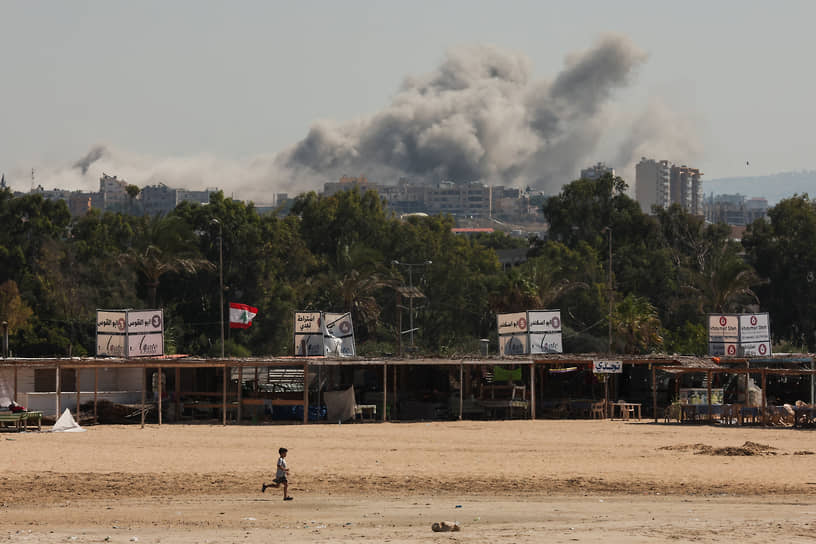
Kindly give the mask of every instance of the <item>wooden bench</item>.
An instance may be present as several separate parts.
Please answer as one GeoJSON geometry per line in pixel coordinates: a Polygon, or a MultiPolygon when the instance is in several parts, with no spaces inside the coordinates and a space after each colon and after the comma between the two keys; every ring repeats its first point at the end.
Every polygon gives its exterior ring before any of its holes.
{"type": "Polygon", "coordinates": [[[24,412],[19,412],[17,413],[4,413],[0,414],[0,428],[10,428],[12,425],[18,432],[22,430],[22,424],[24,417],[24,412]]]}
{"type": "Polygon", "coordinates": [[[0,413],[0,427],[7,428],[14,427],[16,431],[28,430],[30,421],[31,427],[36,421],[37,430],[41,430],[42,412],[36,411],[31,411],[29,412],[16,412],[18,413],[6,412],[0,413]]]}

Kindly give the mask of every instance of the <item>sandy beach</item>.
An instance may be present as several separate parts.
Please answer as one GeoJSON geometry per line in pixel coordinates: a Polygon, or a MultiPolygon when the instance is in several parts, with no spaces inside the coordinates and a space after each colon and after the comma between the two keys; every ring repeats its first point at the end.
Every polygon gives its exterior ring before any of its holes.
{"type": "Polygon", "coordinates": [[[647,422],[552,420],[548,421],[447,422],[384,424],[240,426],[200,425],[96,426],[83,433],[1,433],[0,443],[0,540],[11,542],[330,542],[345,542],[362,538],[377,542],[608,542],[703,541],[781,542],[811,541],[816,535],[816,435],[810,430],[767,428],[688,426],[647,422]],[[261,493],[261,482],[271,480],[279,446],[289,448],[293,502],[284,502],[278,488],[261,493]],[[445,520],[458,521],[463,529],[455,533],[432,533],[431,523],[445,520]]]}

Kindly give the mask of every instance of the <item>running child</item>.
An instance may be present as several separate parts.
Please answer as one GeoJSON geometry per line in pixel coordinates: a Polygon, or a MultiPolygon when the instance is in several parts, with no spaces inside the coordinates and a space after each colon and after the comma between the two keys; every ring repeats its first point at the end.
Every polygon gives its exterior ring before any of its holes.
{"type": "Polygon", "coordinates": [[[294,499],[288,493],[288,475],[289,469],[285,460],[288,450],[285,448],[280,448],[279,451],[280,456],[277,462],[277,466],[276,477],[271,484],[262,483],[262,492],[265,492],[268,487],[278,487],[283,483],[283,492],[284,496],[283,500],[287,501],[294,499]]]}

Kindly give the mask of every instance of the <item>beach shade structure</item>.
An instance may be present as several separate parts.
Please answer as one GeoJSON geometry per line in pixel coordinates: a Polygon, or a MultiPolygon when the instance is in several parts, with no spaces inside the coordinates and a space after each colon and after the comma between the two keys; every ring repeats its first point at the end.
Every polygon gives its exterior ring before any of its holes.
{"type": "Polygon", "coordinates": [[[69,409],[66,408],[63,413],[55,423],[52,429],[52,432],[85,432],[86,430],[77,423],[71,414],[69,409]]]}

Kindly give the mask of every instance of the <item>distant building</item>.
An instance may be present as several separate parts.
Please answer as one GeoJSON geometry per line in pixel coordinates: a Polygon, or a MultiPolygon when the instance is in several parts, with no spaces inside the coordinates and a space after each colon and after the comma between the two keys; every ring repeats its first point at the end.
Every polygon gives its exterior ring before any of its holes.
{"type": "Polygon", "coordinates": [[[649,159],[644,157],[636,166],[635,189],[636,199],[644,213],[651,213],[653,205],[664,209],[670,206],[670,178],[671,174],[669,161],[649,159]]]}
{"type": "Polygon", "coordinates": [[[323,194],[326,196],[330,196],[342,191],[358,188],[362,192],[371,189],[377,190],[377,188],[374,184],[370,184],[368,180],[365,176],[360,176],[356,177],[352,176],[342,176],[338,182],[328,182],[324,184],[324,189],[323,194]]]}
{"type": "Polygon", "coordinates": [[[607,166],[602,162],[598,162],[598,163],[590,167],[581,170],[580,175],[581,179],[596,180],[607,174],[611,174],[614,178],[615,174],[615,170],[607,166]]]}
{"type": "Polygon", "coordinates": [[[706,220],[712,223],[724,223],[733,226],[744,226],[767,216],[768,204],[766,198],[754,198],[748,199],[742,194],[724,194],[722,195],[712,195],[705,201],[705,214],[706,220]]]}
{"type": "Polygon", "coordinates": [[[160,184],[145,187],[141,189],[139,197],[144,213],[149,215],[166,214],[172,211],[182,202],[189,202],[197,204],[205,204],[209,203],[210,195],[217,190],[209,188],[199,191],[171,188],[161,182],[160,184]]]}
{"type": "Polygon", "coordinates": [[[753,197],[745,201],[745,214],[746,224],[752,223],[758,219],[766,219],[769,206],[767,199],[760,197],[753,197]]]}
{"type": "Polygon", "coordinates": [[[702,216],[704,215],[703,204],[702,181],[701,180],[702,174],[699,169],[691,168],[685,165],[679,166],[674,165],[671,167],[670,182],[670,196],[672,204],[680,204],[689,214],[702,216]]]}
{"type": "Polygon", "coordinates": [[[177,202],[177,189],[173,189],[161,183],[156,185],[148,186],[142,188],[139,195],[144,213],[150,215],[166,214],[175,209],[177,202]]]}
{"type": "Polygon", "coordinates": [[[110,176],[104,173],[100,179],[100,192],[102,195],[102,201],[104,210],[109,211],[128,211],[131,203],[131,198],[127,192],[127,183],[123,180],[118,179],[117,176],[110,176]]]}
{"type": "Polygon", "coordinates": [[[698,169],[689,167],[685,165],[674,165],[666,160],[660,160],[648,159],[644,157],[636,166],[635,190],[636,199],[645,213],[651,213],[653,206],[664,209],[673,204],[678,204],[690,214],[702,216],[704,212],[702,185],[702,172],[698,169]]]}

